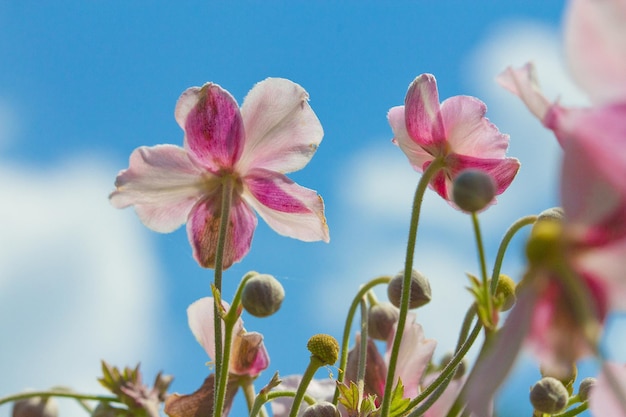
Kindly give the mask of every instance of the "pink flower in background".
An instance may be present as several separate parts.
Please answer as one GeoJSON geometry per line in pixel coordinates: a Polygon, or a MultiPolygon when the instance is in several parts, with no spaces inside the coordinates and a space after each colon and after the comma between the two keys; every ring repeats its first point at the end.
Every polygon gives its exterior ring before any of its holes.
{"type": "Polygon", "coordinates": [[[608,362],[603,365],[600,375],[598,376],[596,384],[592,388],[589,398],[589,408],[593,417],[604,417],[608,416],[615,417],[626,417],[626,411],[624,408],[624,398],[619,399],[615,390],[616,388],[621,391],[622,398],[626,391],[626,365],[622,364],[608,362]],[[612,386],[607,375],[607,371],[611,373],[615,380],[617,386],[612,386]]]}
{"type": "Polygon", "coordinates": [[[479,169],[491,175],[497,186],[497,194],[503,193],[513,180],[520,166],[518,159],[505,157],[508,144],[508,135],[503,134],[485,117],[486,107],[484,103],[474,97],[464,96],[451,97],[440,104],[435,76],[428,74],[422,74],[415,79],[409,87],[405,100],[405,105],[392,108],[387,115],[394,134],[393,142],[401,148],[416,171],[423,172],[435,158],[443,158],[446,166],[432,179],[430,186],[441,196],[448,201],[452,200],[451,183],[458,173],[467,169],[479,169]]]}
{"type": "Polygon", "coordinates": [[[137,148],[131,155],[129,168],[120,172],[116,180],[116,189],[110,196],[111,203],[118,208],[133,206],[144,224],[155,231],[168,233],[187,222],[187,230],[195,259],[204,267],[214,267],[224,188],[228,184],[232,189],[232,199],[223,264],[224,269],[242,259],[249,250],[257,220],[253,209],[279,234],[306,241],[329,240],[323,202],[315,191],[300,186],[283,175],[303,168],[312,157],[322,139],[323,131],[319,121],[307,102],[308,96],[303,88],[289,80],[269,78],[255,85],[246,98],[241,108],[227,91],[212,83],[190,88],[181,95],[176,106],[175,118],[185,133],[183,148],[171,144],[137,148]]]}

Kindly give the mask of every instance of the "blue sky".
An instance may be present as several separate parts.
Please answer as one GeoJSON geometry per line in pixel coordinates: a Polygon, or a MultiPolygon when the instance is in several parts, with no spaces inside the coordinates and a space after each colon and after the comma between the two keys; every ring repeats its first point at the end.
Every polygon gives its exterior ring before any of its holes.
{"type": "MultiPolygon", "coordinates": [[[[290,78],[310,92],[310,103],[325,128],[325,137],[310,165],[290,177],[324,196],[331,236],[330,244],[301,242],[279,236],[260,221],[249,256],[225,272],[224,297],[231,298],[239,279],[250,269],[275,275],[285,287],[287,298],[278,314],[262,321],[243,315],[248,329],[264,333],[272,364],[257,382],[260,388],[276,369],[283,375],[302,372],[307,362],[306,340],[317,332],[340,336],[347,308],[360,283],[382,274],[396,274],[402,267],[412,193],[418,178],[399,149],[393,147],[386,115],[389,108],[403,103],[408,84],[423,71],[436,74],[441,98],[462,94],[477,95],[489,106],[488,117],[511,136],[510,155],[522,160],[521,174],[508,192],[482,217],[492,262],[496,245],[509,224],[520,217],[556,205],[559,153],[555,142],[515,99],[499,88],[492,79],[508,65],[534,60],[549,95],[575,104],[584,98],[567,79],[559,44],[563,1],[525,0],[511,1],[217,2],[77,1],[41,2],[1,0],[0,5],[0,189],[4,197],[0,210],[0,331],[2,335],[1,373],[16,377],[0,380],[0,395],[26,388],[45,388],[58,383],[96,391],[100,357],[120,366],[140,361],[149,381],[159,369],[175,375],[174,391],[192,392],[207,374],[206,356],[187,328],[185,307],[208,293],[213,271],[200,269],[193,261],[184,228],[166,236],[145,229],[131,210],[115,211],[106,200],[118,171],[127,167],[129,153],[138,146],[165,143],[182,144],[182,132],[172,116],[177,97],[188,87],[212,81],[229,90],[240,103],[253,84],[269,76],[290,78]]],[[[469,304],[464,273],[477,271],[470,221],[429,193],[426,198],[415,263],[431,279],[434,300],[417,315],[428,336],[439,340],[436,358],[452,348],[463,312],[469,304]]],[[[505,271],[518,280],[523,267],[519,244],[508,257],[505,271]]],[[[524,399],[535,374],[514,386],[513,393],[524,399]]],[[[528,408],[519,407],[520,415],[529,415],[528,408]]]]}

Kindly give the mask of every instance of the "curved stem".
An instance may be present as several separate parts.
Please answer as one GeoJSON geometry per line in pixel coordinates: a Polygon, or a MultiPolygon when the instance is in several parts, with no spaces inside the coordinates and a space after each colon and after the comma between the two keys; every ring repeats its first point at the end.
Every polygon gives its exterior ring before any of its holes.
{"type": "MultiPolygon", "coordinates": [[[[350,333],[354,316],[359,305],[364,296],[376,285],[385,284],[390,283],[391,277],[387,276],[381,276],[370,281],[361,287],[354,298],[348,312],[345,325],[342,339],[341,352],[337,382],[342,383],[345,377],[345,368],[347,364],[347,360],[349,344],[350,333]]],[[[339,390],[335,388],[335,392],[332,403],[336,406],[338,402],[339,394],[339,390]]]]}
{"type": "Polygon", "coordinates": [[[388,417],[390,408],[391,396],[395,375],[398,354],[407,316],[410,297],[413,260],[422,201],[425,192],[430,181],[434,176],[444,165],[444,160],[437,157],[428,167],[424,172],[419,182],[414,196],[407,247],[400,310],[390,358],[381,409],[381,417],[388,417]]]}
{"type": "MultiPolygon", "coordinates": [[[[254,388],[253,379],[248,377],[242,379],[239,385],[241,387],[245,397],[247,406],[250,413],[252,412],[256,401],[257,395],[254,388]]],[[[267,417],[267,413],[265,409],[261,404],[255,415],[260,413],[261,417],[267,417]]]]}
{"type": "MultiPolygon", "coordinates": [[[[233,178],[226,177],[222,184],[222,201],[220,215],[220,222],[216,253],[214,277],[214,288],[221,298],[222,284],[223,258],[229,221],[233,190],[233,178]]],[[[228,362],[223,358],[222,321],[220,307],[218,303],[214,303],[215,357],[215,377],[216,385],[214,402],[215,406],[213,412],[213,417],[221,417],[222,413],[222,407],[217,405],[224,403],[224,398],[219,398],[220,395],[225,395],[225,384],[220,383],[223,381],[222,374],[228,374],[228,362]]]]}
{"type": "Polygon", "coordinates": [[[323,364],[321,360],[314,356],[311,356],[309,365],[307,367],[303,375],[295,395],[291,410],[290,411],[289,417],[296,417],[298,414],[299,408],[309,384],[313,378],[315,373],[323,364]]]}
{"type": "Polygon", "coordinates": [[[584,402],[582,403],[576,407],[562,413],[558,414],[555,414],[551,417],[572,417],[576,416],[584,411],[588,409],[588,402],[584,402]]]}
{"type": "MultiPolygon", "coordinates": [[[[266,394],[259,393],[256,398],[252,409],[250,413],[249,417],[256,417],[261,410],[264,404],[271,401],[281,397],[295,397],[296,393],[295,391],[272,391],[266,394]]],[[[303,399],[308,405],[312,405],[316,403],[315,399],[304,393],[303,399]]]]}
{"type": "Polygon", "coordinates": [[[95,395],[81,394],[64,391],[47,390],[49,391],[32,391],[9,395],[10,396],[0,397],[0,405],[24,399],[36,397],[49,397],[70,398],[78,400],[91,400],[105,402],[113,402],[122,403],[118,398],[114,396],[95,395]]]}

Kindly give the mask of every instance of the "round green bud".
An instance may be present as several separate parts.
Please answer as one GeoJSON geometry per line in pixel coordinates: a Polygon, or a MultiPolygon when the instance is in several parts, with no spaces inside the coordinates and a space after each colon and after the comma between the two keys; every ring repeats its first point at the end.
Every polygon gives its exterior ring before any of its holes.
{"type": "Polygon", "coordinates": [[[332,365],[337,361],[339,354],[339,344],[335,338],[326,334],[317,334],[310,338],[307,344],[307,349],[318,359],[325,365],[332,365]]]}
{"type": "Polygon", "coordinates": [[[565,409],[569,398],[569,395],[563,383],[555,378],[549,377],[544,377],[531,388],[530,397],[530,401],[536,411],[541,413],[554,414],[561,412],[565,409]]]}
{"type": "Polygon", "coordinates": [[[271,315],[278,311],[281,305],[285,295],[283,287],[273,276],[265,274],[259,274],[248,280],[243,288],[241,301],[243,306],[247,312],[256,317],[266,317],[271,315]]]}
{"type": "Polygon", "coordinates": [[[588,378],[585,378],[581,381],[579,386],[578,395],[581,401],[587,401],[591,392],[591,391],[597,382],[596,378],[590,377],[586,377],[588,378]]]}
{"type": "Polygon", "coordinates": [[[504,274],[500,274],[497,285],[496,290],[496,297],[502,301],[502,304],[500,308],[501,311],[507,311],[512,308],[516,300],[516,296],[515,292],[516,288],[516,283],[508,276],[504,274]]]}
{"type": "Polygon", "coordinates": [[[497,190],[495,182],[492,176],[483,171],[475,169],[468,169],[461,172],[453,181],[453,200],[458,207],[462,210],[469,213],[480,211],[489,205],[494,198],[497,190]]]}
{"type": "MultiPolygon", "coordinates": [[[[464,359],[458,364],[456,372],[453,377],[454,379],[458,379],[464,376],[466,372],[467,368],[467,363],[465,359],[464,359]]],[[[442,358],[440,362],[440,368],[443,369],[452,360],[454,356],[453,353],[447,352],[442,358]]]]}
{"type": "Polygon", "coordinates": [[[56,400],[50,397],[32,397],[19,400],[13,403],[12,417],[58,417],[58,406],[56,400]]]}
{"type": "Polygon", "coordinates": [[[339,411],[336,406],[329,402],[323,401],[312,405],[307,408],[303,413],[302,417],[341,417],[341,413],[339,411]]]}
{"type": "Polygon", "coordinates": [[[399,317],[399,310],[389,303],[378,303],[371,306],[368,311],[368,335],[373,339],[386,341],[390,336],[399,317]]]}
{"type": "Polygon", "coordinates": [[[561,246],[562,226],[560,222],[552,221],[535,222],[526,246],[526,255],[530,264],[541,264],[552,263],[561,257],[561,246]]]}
{"type": "MultiPolygon", "coordinates": [[[[428,303],[432,299],[431,288],[428,279],[422,274],[416,270],[412,270],[411,275],[411,289],[410,294],[409,309],[412,309],[420,307],[428,303]]],[[[404,277],[404,272],[402,271],[390,280],[387,290],[389,299],[392,304],[400,309],[402,292],[404,277]]]]}

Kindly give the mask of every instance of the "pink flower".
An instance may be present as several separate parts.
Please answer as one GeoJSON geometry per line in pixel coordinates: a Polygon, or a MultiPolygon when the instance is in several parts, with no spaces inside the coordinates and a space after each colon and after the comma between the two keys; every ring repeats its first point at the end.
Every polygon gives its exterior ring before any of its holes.
{"type": "Polygon", "coordinates": [[[607,416],[616,417],[626,417],[626,411],[624,407],[624,402],[626,391],[626,365],[614,363],[605,363],[596,383],[592,388],[589,398],[589,408],[593,416],[598,417],[603,417],[607,416]],[[616,386],[611,384],[607,375],[607,371],[611,373],[615,380],[616,386]],[[618,397],[615,391],[616,388],[621,391],[621,398],[618,397]]]}
{"type": "Polygon", "coordinates": [[[180,97],[176,106],[175,118],[185,133],[183,148],[171,144],[137,148],[131,155],[129,168],[120,172],[116,180],[116,189],[110,196],[111,203],[117,208],[134,207],[142,222],[155,231],[168,233],[187,222],[187,230],[195,259],[204,267],[214,267],[224,191],[232,188],[232,198],[223,264],[224,269],[241,260],[249,250],[257,221],[253,209],[278,233],[305,241],[329,240],[323,202],[315,191],[300,186],[283,175],[300,169],[308,163],[322,139],[323,131],[319,121],[307,102],[308,96],[302,87],[288,80],[269,78],[255,85],[249,93],[240,109],[231,95],[219,86],[211,83],[187,89],[180,97]]]}
{"type": "Polygon", "coordinates": [[[436,157],[445,160],[445,167],[431,181],[430,186],[441,196],[448,201],[452,200],[451,184],[457,174],[466,169],[478,169],[486,172],[492,176],[497,185],[497,194],[503,193],[513,180],[520,166],[519,161],[514,158],[506,158],[505,153],[508,146],[508,136],[499,132],[497,128],[484,117],[486,110],[485,104],[476,98],[467,96],[457,96],[446,99],[440,106],[435,76],[428,74],[422,74],[415,79],[409,87],[405,100],[405,105],[392,108],[387,115],[394,134],[393,142],[401,148],[416,171],[423,172],[436,157]]]}
{"type": "MultiPolygon", "coordinates": [[[[232,348],[225,402],[224,415],[228,414],[238,387],[238,380],[242,377],[255,377],[269,366],[269,357],[263,342],[263,336],[256,332],[248,332],[244,329],[242,320],[238,319],[233,330],[232,348]]],[[[211,374],[204,382],[202,386],[192,394],[186,395],[174,394],[169,396],[166,401],[165,412],[171,417],[193,417],[199,415],[212,415],[213,408],[215,375],[211,374]]],[[[214,298],[206,297],[191,304],[187,310],[189,325],[194,335],[213,361],[215,357],[214,322],[214,298]]],[[[228,306],[224,301],[223,305],[227,310],[228,306]]]]}

